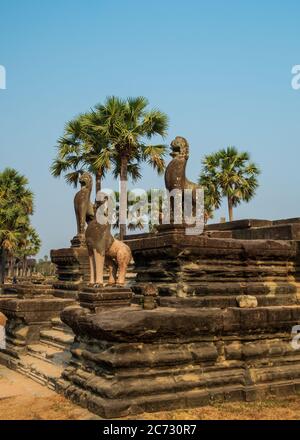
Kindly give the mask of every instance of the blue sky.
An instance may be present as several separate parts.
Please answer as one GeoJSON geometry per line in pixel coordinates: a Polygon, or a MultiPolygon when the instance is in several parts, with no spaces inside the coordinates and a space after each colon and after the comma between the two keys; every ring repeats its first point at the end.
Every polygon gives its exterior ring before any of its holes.
{"type": "MultiPolygon", "coordinates": [[[[235,210],[235,218],[283,218],[300,216],[300,123],[300,92],[291,88],[291,68],[300,62],[300,40],[299,35],[300,3],[296,1],[245,1],[153,0],[149,1],[125,0],[59,0],[1,1],[0,3],[0,65],[5,66],[7,74],[7,90],[0,90],[0,169],[9,166],[14,167],[27,176],[36,195],[36,210],[33,221],[43,240],[42,256],[52,248],[66,247],[76,231],[72,205],[74,190],[66,185],[63,179],[54,179],[48,170],[55,153],[54,147],[66,121],[113,94],[123,97],[143,95],[148,98],[152,107],[158,107],[170,116],[170,127],[167,144],[177,135],[185,136],[190,142],[190,157],[187,175],[192,180],[197,179],[201,166],[201,157],[229,144],[250,151],[253,160],[261,167],[260,187],[255,198],[248,204],[244,204],[235,210]]],[[[145,166],[142,181],[137,185],[142,188],[161,187],[164,183],[150,168],[145,166]]],[[[225,202],[220,211],[216,213],[216,220],[227,213],[225,202]]],[[[117,185],[108,177],[104,186],[117,185]]]]}

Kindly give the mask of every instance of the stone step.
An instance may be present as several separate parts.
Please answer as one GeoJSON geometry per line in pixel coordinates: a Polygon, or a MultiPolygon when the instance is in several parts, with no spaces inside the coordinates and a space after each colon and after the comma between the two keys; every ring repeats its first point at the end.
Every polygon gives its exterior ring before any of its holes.
{"type": "Polygon", "coordinates": [[[20,362],[19,362],[17,370],[22,373],[39,383],[47,386],[52,389],[55,389],[56,384],[57,380],[61,377],[64,367],[62,366],[50,364],[50,363],[44,360],[38,359],[35,357],[28,354],[20,357],[20,362]]]}
{"type": "Polygon", "coordinates": [[[54,291],[53,295],[58,298],[73,299],[74,299],[74,304],[78,297],[78,291],[74,290],[75,291],[60,289],[54,289],[54,291]]]}
{"type": "Polygon", "coordinates": [[[59,330],[42,330],[40,333],[40,341],[47,344],[52,346],[64,349],[65,348],[69,348],[70,344],[72,344],[73,340],[74,340],[74,336],[63,331],[59,330]]]}
{"type": "MultiPolygon", "coordinates": [[[[160,297],[158,300],[159,305],[163,307],[173,307],[180,308],[184,307],[211,308],[216,308],[239,307],[236,298],[238,295],[235,293],[231,295],[198,295],[193,297],[191,296],[183,298],[166,296],[167,297],[160,297]]],[[[279,306],[293,306],[298,304],[299,300],[295,294],[275,294],[274,296],[263,294],[265,295],[259,294],[254,292],[248,295],[257,297],[258,307],[279,306]]],[[[136,304],[140,304],[142,300],[142,295],[135,295],[133,302],[136,304]]]]}
{"type": "Polygon", "coordinates": [[[44,360],[50,363],[57,365],[67,365],[70,360],[72,356],[70,351],[68,349],[64,350],[57,347],[50,346],[44,343],[38,343],[34,344],[28,345],[28,352],[30,355],[42,360],[44,360]]]}
{"type": "Polygon", "coordinates": [[[67,325],[63,323],[59,317],[56,317],[51,320],[52,325],[52,329],[55,330],[62,331],[71,335],[74,335],[72,331],[67,325]]]}

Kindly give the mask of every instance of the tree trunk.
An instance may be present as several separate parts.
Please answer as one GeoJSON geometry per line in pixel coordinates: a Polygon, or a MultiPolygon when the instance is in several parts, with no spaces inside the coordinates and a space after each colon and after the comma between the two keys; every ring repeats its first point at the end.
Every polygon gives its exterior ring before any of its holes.
{"type": "Polygon", "coordinates": [[[26,277],[28,276],[27,269],[27,258],[25,255],[23,258],[23,268],[24,276],[26,277]]]}
{"type": "Polygon", "coordinates": [[[6,253],[4,249],[0,249],[0,259],[1,257],[0,266],[0,284],[4,284],[5,282],[5,278],[6,260],[6,253]]]}
{"type": "Polygon", "coordinates": [[[232,200],[228,195],[228,207],[229,217],[229,221],[233,221],[233,205],[232,200]]]}
{"type": "Polygon", "coordinates": [[[16,258],[12,257],[12,274],[13,278],[15,276],[16,268],[16,258]]]}
{"type": "Polygon", "coordinates": [[[126,233],[127,211],[127,176],[128,158],[125,154],[121,159],[120,182],[120,202],[119,213],[120,235],[120,240],[123,240],[126,233]]]}
{"type": "Polygon", "coordinates": [[[12,257],[10,254],[8,257],[8,277],[11,278],[12,276],[12,257]]]}
{"type": "Polygon", "coordinates": [[[102,175],[102,171],[100,170],[98,170],[96,174],[96,196],[98,192],[101,191],[101,187],[102,175]]]}

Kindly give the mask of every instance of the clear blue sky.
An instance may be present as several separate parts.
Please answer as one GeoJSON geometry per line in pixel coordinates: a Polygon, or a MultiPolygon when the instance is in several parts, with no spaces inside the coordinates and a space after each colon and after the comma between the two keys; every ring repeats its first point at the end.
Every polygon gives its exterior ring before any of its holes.
{"type": "MultiPolygon", "coordinates": [[[[113,94],[123,97],[141,95],[147,96],[152,107],[158,107],[170,116],[168,143],[177,135],[186,136],[191,146],[188,174],[189,179],[198,179],[202,156],[230,144],[249,151],[262,170],[257,196],[248,204],[241,205],[235,212],[235,218],[281,218],[300,216],[300,91],[291,89],[291,70],[293,65],[300,64],[300,40],[299,35],[300,1],[261,1],[139,0],[51,0],[1,1],[0,16],[0,64],[5,66],[7,73],[7,90],[0,90],[0,169],[9,166],[14,167],[27,176],[36,195],[36,210],[33,221],[43,240],[42,256],[52,248],[66,247],[76,232],[72,204],[74,190],[50,175],[49,167],[55,154],[54,146],[67,120],[113,94]]],[[[155,176],[151,168],[145,167],[140,187],[162,187],[162,179],[155,176]]],[[[226,203],[216,215],[216,220],[227,214],[226,203]]],[[[111,178],[104,183],[110,187],[111,178]]]]}

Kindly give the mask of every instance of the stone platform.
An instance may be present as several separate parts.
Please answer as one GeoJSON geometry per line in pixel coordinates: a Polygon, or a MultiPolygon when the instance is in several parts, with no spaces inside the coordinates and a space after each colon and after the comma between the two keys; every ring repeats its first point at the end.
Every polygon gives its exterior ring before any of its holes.
{"type": "Polygon", "coordinates": [[[113,307],[130,306],[133,294],[131,289],[126,287],[119,287],[109,286],[100,288],[90,287],[85,286],[79,294],[79,302],[81,306],[87,308],[93,312],[109,307],[113,307]]]}
{"type": "Polygon", "coordinates": [[[74,339],[74,335],[70,329],[66,326],[57,317],[51,319],[51,323],[47,325],[47,330],[41,330],[37,341],[33,341],[26,344],[26,350],[18,351],[17,356],[13,354],[8,345],[8,350],[0,350],[0,363],[32,379],[33,380],[54,390],[56,389],[56,381],[60,378],[63,371],[70,361],[71,357],[70,346],[74,339]]]}
{"type": "Polygon", "coordinates": [[[300,287],[299,242],[292,240],[246,240],[211,238],[205,235],[197,236],[185,235],[182,229],[173,227],[166,227],[156,234],[147,234],[128,237],[126,243],[130,246],[135,261],[137,276],[133,289],[135,293],[139,294],[144,283],[152,282],[157,286],[160,296],[160,305],[164,306],[205,307],[231,307],[236,306],[236,295],[256,295],[259,306],[276,305],[290,305],[297,304],[300,287]]]}
{"type": "Polygon", "coordinates": [[[85,246],[81,247],[73,247],[54,250],[51,251],[51,261],[56,265],[57,271],[57,281],[53,283],[54,294],[56,297],[78,299],[78,294],[82,284],[89,282],[89,263],[87,250],[85,246]]]}
{"type": "MultiPolygon", "coordinates": [[[[65,309],[61,315],[62,321],[72,329],[76,336],[71,348],[72,360],[57,383],[59,391],[76,402],[103,417],[118,417],[160,410],[194,407],[217,400],[252,400],[271,395],[286,395],[300,392],[300,350],[292,346],[292,328],[300,323],[299,280],[300,243],[295,240],[244,240],[211,237],[205,233],[200,236],[185,235],[183,226],[160,226],[157,233],[128,236],[126,242],[131,248],[135,260],[137,276],[133,288],[135,295],[132,306],[114,303],[119,307],[91,309],[83,300],[81,305],[65,309]],[[158,289],[158,308],[151,310],[142,309],[143,293],[148,282],[158,289]],[[238,302],[241,294],[247,299],[251,295],[251,301],[238,302]]],[[[79,295],[84,300],[87,292],[79,295]]],[[[257,223],[255,227],[266,227],[257,223]]]]}
{"type": "MultiPolygon", "coordinates": [[[[75,246],[68,248],[57,249],[51,251],[51,261],[57,266],[57,279],[53,284],[53,295],[59,298],[71,298],[79,301],[79,294],[82,289],[90,280],[90,272],[88,254],[86,246],[83,244],[80,246],[75,246]]],[[[130,284],[134,282],[135,274],[132,264],[129,268],[127,275],[127,279],[130,284]]],[[[105,270],[104,277],[104,282],[108,282],[108,272],[105,270]]],[[[74,241],[76,237],[72,240],[74,241]]]]}
{"type": "Polygon", "coordinates": [[[274,220],[246,219],[214,224],[210,224],[205,227],[205,232],[207,236],[218,238],[228,238],[252,240],[262,239],[283,240],[300,240],[300,218],[292,218],[288,219],[274,220]]]}
{"type": "MultiPolygon", "coordinates": [[[[15,361],[16,368],[43,380],[72,400],[103,417],[111,418],[162,410],[195,407],[215,401],[260,399],[268,395],[292,395],[300,392],[300,350],[291,344],[293,326],[300,324],[299,279],[300,241],[283,239],[242,239],[226,238],[205,232],[202,236],[185,235],[184,228],[177,226],[160,226],[156,234],[141,234],[127,237],[126,242],[131,248],[135,260],[137,276],[135,282],[130,285],[135,295],[126,287],[111,287],[95,288],[87,286],[86,251],[83,247],[53,251],[52,259],[57,261],[59,281],[53,285],[54,293],[26,295],[26,292],[10,292],[6,299],[0,299],[0,309],[6,316],[9,312],[3,301],[10,301],[10,309],[17,300],[19,313],[29,307],[25,318],[12,311],[13,321],[22,323],[16,338],[7,327],[14,351],[4,354],[15,361]],[[42,317],[43,312],[49,313],[35,334],[32,321],[32,333],[24,329],[24,320],[42,317]],[[159,306],[152,310],[145,310],[148,285],[160,294],[155,300],[159,306]],[[50,377],[45,374],[44,362],[54,362],[50,377]],[[33,334],[33,338],[22,339],[19,335],[33,334]],[[76,292],[68,300],[67,292],[76,292]],[[36,310],[30,301],[36,301],[36,310]],[[20,351],[14,349],[19,343],[20,351]],[[239,301],[241,294],[245,300],[239,301]]],[[[246,220],[244,224],[244,231],[281,226],[281,223],[268,225],[246,220]]],[[[234,233],[232,229],[214,230],[215,233],[234,233]]],[[[241,222],[234,231],[243,230],[241,222]]]]}
{"type": "Polygon", "coordinates": [[[26,353],[28,345],[39,341],[41,331],[47,329],[51,328],[51,320],[59,315],[64,308],[75,303],[70,299],[64,299],[56,298],[51,294],[52,290],[47,286],[28,285],[22,285],[8,286],[0,297],[0,310],[8,319],[6,328],[7,342],[7,347],[5,351],[15,357],[20,355],[26,353]],[[14,297],[10,294],[14,292],[14,297]]]}
{"type": "Polygon", "coordinates": [[[7,285],[3,286],[3,293],[0,297],[0,310],[8,319],[6,326],[6,348],[0,351],[0,363],[5,365],[53,389],[55,388],[55,381],[60,377],[64,367],[70,358],[69,344],[73,342],[74,336],[69,328],[63,325],[58,318],[64,308],[75,302],[71,299],[54,298],[52,286],[23,283],[25,284],[7,285]]]}
{"type": "Polygon", "coordinates": [[[61,314],[62,321],[72,329],[76,338],[71,348],[72,360],[57,383],[58,389],[74,401],[103,417],[118,417],[153,411],[194,407],[214,401],[239,400],[249,401],[271,395],[288,395],[300,392],[300,350],[292,346],[292,327],[300,323],[299,282],[299,242],[292,240],[246,240],[211,238],[206,235],[198,236],[185,235],[182,226],[160,227],[158,233],[127,237],[126,243],[131,247],[136,265],[137,277],[132,289],[136,292],[133,305],[98,310],[95,314],[85,307],[78,306],[65,309],[61,314]],[[140,305],[145,287],[150,282],[159,290],[158,309],[146,310],[140,305]],[[239,295],[252,296],[251,302],[238,302],[239,295]]]}
{"type": "Polygon", "coordinates": [[[61,320],[73,329],[76,339],[71,348],[72,362],[64,371],[62,377],[57,383],[58,390],[78,404],[103,417],[112,418],[154,411],[196,407],[216,401],[243,400],[249,401],[271,395],[288,395],[300,392],[300,351],[291,347],[291,327],[300,322],[300,306],[268,307],[241,309],[234,307],[225,309],[211,308],[178,308],[162,307],[149,311],[134,305],[92,314],[80,307],[64,309],[61,320]]]}
{"type": "Polygon", "coordinates": [[[12,284],[7,284],[3,286],[3,295],[7,296],[11,295],[15,295],[19,298],[36,298],[40,296],[47,297],[53,297],[53,293],[54,293],[52,284],[35,284],[28,282],[22,282],[24,283],[12,284]]]}

